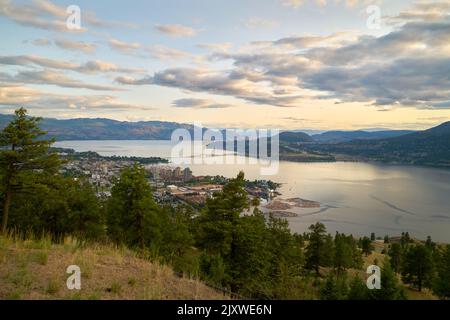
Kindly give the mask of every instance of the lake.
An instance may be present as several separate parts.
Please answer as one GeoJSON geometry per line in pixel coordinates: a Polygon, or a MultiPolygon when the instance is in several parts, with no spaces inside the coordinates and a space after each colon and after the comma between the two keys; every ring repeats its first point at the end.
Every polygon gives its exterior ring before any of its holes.
{"type": "MultiPolygon", "coordinates": [[[[288,210],[296,212],[299,216],[294,218],[287,218],[293,231],[300,232],[306,231],[309,225],[318,221],[324,223],[331,234],[337,231],[355,235],[368,235],[372,232],[381,237],[385,235],[396,236],[405,231],[420,239],[424,239],[429,235],[436,241],[450,243],[450,170],[421,167],[349,162],[323,163],[308,163],[280,162],[278,173],[273,176],[260,176],[260,166],[247,163],[248,159],[235,155],[235,164],[199,164],[183,165],[190,167],[195,175],[222,175],[228,177],[236,176],[240,169],[244,171],[247,179],[269,179],[283,184],[280,190],[282,199],[296,197],[321,202],[321,208],[288,210]],[[238,160],[246,162],[245,164],[236,164],[238,160]]],[[[173,143],[169,141],[61,141],[54,145],[58,147],[71,148],[77,151],[95,151],[102,155],[138,156],[145,157],[156,156],[170,158],[173,143]]]]}

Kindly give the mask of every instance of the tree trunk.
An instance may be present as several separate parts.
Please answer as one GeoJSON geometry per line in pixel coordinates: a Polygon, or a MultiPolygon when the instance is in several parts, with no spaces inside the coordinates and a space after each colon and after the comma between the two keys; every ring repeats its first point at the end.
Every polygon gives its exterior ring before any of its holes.
{"type": "Polygon", "coordinates": [[[3,208],[2,217],[1,233],[2,235],[6,235],[7,226],[8,220],[9,210],[11,199],[12,192],[11,191],[10,187],[8,187],[6,191],[4,204],[3,208]]]}

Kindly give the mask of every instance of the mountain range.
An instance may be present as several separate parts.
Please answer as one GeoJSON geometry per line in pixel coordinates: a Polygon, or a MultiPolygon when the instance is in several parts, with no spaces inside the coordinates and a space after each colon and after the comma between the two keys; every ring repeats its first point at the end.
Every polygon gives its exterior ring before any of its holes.
{"type": "Polygon", "coordinates": [[[305,145],[305,149],[311,151],[325,152],[336,155],[344,155],[351,158],[361,160],[370,160],[394,163],[435,166],[450,167],[450,121],[429,129],[411,133],[394,137],[380,139],[364,140],[360,139],[347,142],[337,143],[318,143],[310,145],[305,145]]]}
{"type": "MultiPolygon", "coordinates": [[[[311,154],[324,155],[326,160],[331,156],[337,159],[386,161],[387,162],[450,167],[450,121],[424,131],[393,130],[371,131],[330,131],[319,134],[309,135],[300,131],[287,131],[280,133],[280,153],[285,153],[294,159],[303,159],[297,155],[301,153],[308,153],[308,159],[311,154]]],[[[49,118],[43,118],[41,125],[42,129],[48,132],[47,136],[60,141],[65,140],[170,140],[173,131],[180,128],[187,129],[192,135],[194,127],[191,125],[172,122],[156,121],[127,122],[101,118],[95,119],[80,118],[80,119],[61,120],[49,118]]],[[[0,130],[12,119],[11,115],[0,115],[0,130]]]]}

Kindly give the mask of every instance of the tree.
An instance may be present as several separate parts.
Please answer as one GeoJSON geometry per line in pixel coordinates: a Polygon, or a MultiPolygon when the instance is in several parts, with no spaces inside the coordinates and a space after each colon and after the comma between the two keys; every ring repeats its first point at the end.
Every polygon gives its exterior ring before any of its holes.
{"type": "Polygon", "coordinates": [[[421,292],[424,285],[429,286],[432,279],[433,273],[433,264],[431,252],[426,246],[420,244],[410,248],[406,254],[405,260],[403,264],[402,277],[403,275],[403,282],[410,283],[417,287],[421,292]]]}
{"type": "Polygon", "coordinates": [[[326,279],[320,290],[320,299],[323,300],[338,300],[340,299],[340,295],[338,287],[336,281],[332,275],[329,275],[326,279]]]}
{"type": "Polygon", "coordinates": [[[73,235],[79,240],[91,240],[101,238],[104,234],[104,217],[98,200],[90,184],[86,181],[66,178],[58,174],[50,174],[43,172],[35,172],[22,175],[22,192],[16,194],[11,204],[9,226],[23,235],[31,231],[35,236],[44,233],[49,233],[54,241],[62,240],[67,235],[73,235]]]}
{"type": "Polygon", "coordinates": [[[309,239],[305,254],[306,258],[306,268],[315,270],[316,276],[320,275],[319,270],[320,266],[324,263],[326,239],[326,228],[322,223],[318,222],[317,223],[309,227],[310,232],[308,237],[309,239]]]}
{"type": "Polygon", "coordinates": [[[381,289],[369,290],[369,295],[370,299],[379,300],[405,300],[406,298],[404,291],[404,288],[400,285],[398,280],[390,265],[389,261],[386,259],[381,270],[381,289]]]}
{"type": "Polygon", "coordinates": [[[110,198],[107,204],[107,220],[108,234],[114,242],[124,243],[132,247],[159,249],[162,237],[161,224],[160,209],[154,201],[152,195],[150,185],[146,179],[144,170],[136,164],[132,167],[121,170],[120,178],[115,183],[112,189],[110,198]]]}
{"type": "Polygon", "coordinates": [[[401,245],[397,243],[393,243],[390,247],[388,254],[390,258],[390,263],[394,272],[396,273],[400,273],[402,264],[402,250],[401,245]]]}
{"type": "Polygon", "coordinates": [[[348,268],[353,267],[353,261],[352,250],[349,244],[345,235],[342,235],[337,232],[335,236],[334,243],[334,254],[333,265],[337,274],[340,274],[348,268]]]}
{"type": "Polygon", "coordinates": [[[400,243],[402,248],[403,249],[405,250],[409,245],[412,242],[410,236],[408,232],[402,232],[401,237],[400,243]]]}
{"type": "Polygon", "coordinates": [[[27,173],[39,170],[43,170],[49,172],[56,172],[60,163],[58,156],[54,153],[50,152],[49,148],[54,141],[42,139],[46,133],[39,128],[39,124],[40,118],[28,117],[26,109],[21,108],[15,111],[15,115],[13,119],[0,133],[0,174],[2,178],[3,193],[4,195],[2,213],[1,234],[6,233],[11,203],[13,196],[23,190],[23,176],[27,173]]]}
{"type": "Polygon", "coordinates": [[[438,266],[438,275],[435,281],[434,287],[434,291],[438,296],[442,298],[449,299],[450,297],[450,245],[447,245],[443,253],[438,266]]]}
{"type": "Polygon", "coordinates": [[[200,213],[199,222],[199,228],[197,236],[197,245],[211,254],[219,254],[224,256],[230,253],[231,247],[231,243],[233,240],[233,231],[239,220],[240,214],[246,209],[250,207],[250,202],[248,199],[248,195],[244,188],[245,181],[243,172],[240,172],[236,178],[231,180],[224,186],[222,191],[214,194],[212,198],[207,199],[205,209],[200,213]]]}
{"type": "Polygon", "coordinates": [[[375,241],[376,240],[376,236],[374,232],[372,232],[371,235],[370,239],[372,240],[370,241],[375,241]]]}
{"type": "Polygon", "coordinates": [[[385,244],[389,244],[390,243],[390,239],[388,235],[387,234],[384,238],[384,242],[385,244]]]}
{"type": "Polygon", "coordinates": [[[366,283],[357,276],[355,276],[350,283],[348,292],[347,297],[348,300],[367,300],[369,299],[369,295],[368,290],[366,283]]]}
{"type": "Polygon", "coordinates": [[[362,240],[361,244],[362,248],[362,251],[366,257],[371,254],[374,249],[372,242],[368,237],[364,237],[362,240]]]}
{"type": "MultiPolygon", "coordinates": [[[[270,232],[262,213],[255,209],[254,214],[250,216],[241,216],[242,212],[250,206],[251,202],[244,188],[245,184],[244,174],[240,172],[236,178],[231,180],[224,186],[222,191],[214,194],[212,198],[207,200],[205,208],[198,219],[198,232],[196,238],[196,244],[206,252],[202,258],[202,270],[207,279],[217,282],[235,292],[240,292],[245,295],[260,298],[268,298],[270,290],[268,283],[273,279],[269,277],[271,271],[276,269],[273,265],[277,260],[271,256],[273,251],[269,244],[270,232]],[[215,272],[219,272],[216,276],[215,272]]],[[[273,221],[269,220],[269,225],[274,224],[273,233],[280,231],[278,237],[274,237],[271,245],[276,246],[281,261],[283,257],[282,249],[277,246],[278,241],[284,243],[282,227],[278,228],[273,221]]],[[[275,276],[275,271],[271,273],[275,276]]]]}

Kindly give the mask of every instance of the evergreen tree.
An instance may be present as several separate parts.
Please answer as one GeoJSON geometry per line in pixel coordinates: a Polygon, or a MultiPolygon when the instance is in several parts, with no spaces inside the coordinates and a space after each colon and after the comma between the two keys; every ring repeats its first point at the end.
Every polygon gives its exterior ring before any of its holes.
{"type": "Polygon", "coordinates": [[[161,224],[160,209],[156,204],[153,199],[150,185],[146,179],[144,170],[136,164],[132,167],[121,170],[120,178],[115,183],[112,189],[110,198],[107,204],[107,220],[108,234],[113,241],[120,243],[124,243],[132,247],[159,249],[161,244],[162,235],[161,224]]]}
{"type": "Polygon", "coordinates": [[[441,258],[437,269],[438,275],[435,281],[434,290],[435,294],[444,299],[450,299],[450,245],[447,245],[443,253],[441,258]]]}
{"type": "Polygon", "coordinates": [[[240,214],[246,209],[250,207],[250,204],[247,193],[244,188],[245,181],[243,172],[240,172],[236,178],[231,180],[224,186],[222,191],[214,194],[212,198],[206,200],[205,209],[201,212],[199,220],[199,228],[197,236],[197,243],[200,248],[204,249],[210,254],[218,254],[224,256],[230,253],[231,249],[231,244],[233,240],[233,231],[239,220],[240,214]]]}
{"type": "Polygon", "coordinates": [[[405,300],[406,298],[404,291],[404,288],[400,285],[398,280],[390,265],[389,261],[386,259],[381,270],[381,289],[369,290],[369,295],[370,299],[379,300],[405,300]]]}
{"type": "Polygon", "coordinates": [[[321,265],[324,265],[324,260],[326,260],[326,252],[325,254],[326,246],[326,228],[322,223],[318,222],[317,223],[309,227],[310,232],[308,237],[309,241],[306,250],[305,254],[306,258],[306,268],[315,270],[316,276],[320,275],[319,274],[319,269],[321,265]]]}
{"type": "Polygon", "coordinates": [[[424,286],[429,286],[432,279],[433,273],[433,264],[431,251],[425,245],[420,244],[410,248],[406,254],[405,261],[404,259],[402,274],[404,282],[412,284],[417,287],[420,292],[424,286]]]}
{"type": "Polygon", "coordinates": [[[348,292],[347,297],[348,300],[367,300],[369,299],[369,295],[368,290],[366,283],[357,276],[355,276],[350,283],[348,292]]]}
{"type": "Polygon", "coordinates": [[[342,235],[337,232],[335,236],[334,243],[334,254],[333,265],[335,270],[339,275],[343,272],[348,268],[353,267],[353,260],[352,251],[350,246],[345,235],[342,235]]]}
{"type": "Polygon", "coordinates": [[[0,133],[0,175],[2,179],[3,194],[2,219],[0,233],[4,234],[7,230],[9,214],[12,198],[23,190],[24,183],[23,179],[26,174],[38,170],[50,172],[56,172],[60,163],[57,155],[49,151],[49,148],[54,141],[42,139],[45,134],[39,127],[40,118],[28,117],[27,112],[23,107],[15,111],[15,115],[13,119],[0,133]]]}
{"type": "Polygon", "coordinates": [[[372,242],[368,237],[364,237],[361,242],[362,250],[363,253],[366,257],[370,255],[374,249],[372,242]]]}
{"type": "Polygon", "coordinates": [[[402,264],[402,250],[401,245],[397,243],[393,243],[390,247],[388,254],[390,258],[390,263],[395,273],[400,273],[402,264]]]}
{"type": "Polygon", "coordinates": [[[326,279],[320,290],[320,299],[323,300],[338,300],[340,299],[340,295],[339,291],[338,286],[335,279],[332,275],[329,275],[326,279]]]}

